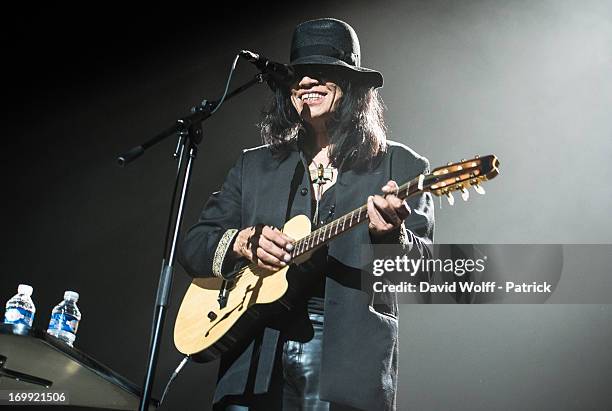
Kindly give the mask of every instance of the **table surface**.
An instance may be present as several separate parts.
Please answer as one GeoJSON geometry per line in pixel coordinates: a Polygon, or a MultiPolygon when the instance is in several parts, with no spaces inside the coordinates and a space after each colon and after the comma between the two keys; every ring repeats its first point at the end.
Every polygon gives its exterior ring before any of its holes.
{"type": "MultiPolygon", "coordinates": [[[[69,405],[124,410],[133,410],[139,407],[141,388],[91,357],[40,330],[5,324],[0,324],[0,355],[7,357],[4,368],[51,381],[52,385],[48,388],[6,377],[0,378],[0,391],[27,390],[39,392],[63,392],[67,394],[69,405]]],[[[157,400],[152,400],[149,409],[154,411],[158,405],[157,400]]]]}

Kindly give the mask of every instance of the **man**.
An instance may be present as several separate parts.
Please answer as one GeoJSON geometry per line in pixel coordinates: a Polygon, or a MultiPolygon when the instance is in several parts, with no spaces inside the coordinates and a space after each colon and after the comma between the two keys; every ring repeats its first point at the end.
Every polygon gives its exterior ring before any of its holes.
{"type": "Polygon", "coordinates": [[[381,304],[373,304],[372,296],[360,289],[361,249],[379,243],[401,243],[411,252],[422,254],[433,239],[433,206],[429,193],[403,202],[396,196],[398,185],[430,170],[427,160],[406,147],[386,140],[382,102],[376,89],[384,83],[381,73],[360,66],[360,47],[356,33],[347,23],[329,18],[305,22],[296,27],[291,46],[291,62],[297,77],[291,86],[273,85],[275,96],[260,125],[265,146],[244,151],[227,176],[221,190],[210,197],[197,224],[190,229],[183,242],[180,259],[187,272],[194,276],[221,275],[231,270],[237,262],[245,260],[267,270],[275,271],[289,264],[290,272],[309,273],[315,280],[303,289],[302,298],[292,313],[272,323],[245,348],[222,358],[215,398],[215,409],[228,410],[394,410],[397,384],[397,303],[394,295],[386,295],[381,304]],[[278,230],[289,218],[302,214],[309,215],[315,225],[323,224],[362,205],[367,200],[368,222],[352,229],[313,256],[310,262],[299,266],[291,265],[290,255],[294,240],[278,230]]]}

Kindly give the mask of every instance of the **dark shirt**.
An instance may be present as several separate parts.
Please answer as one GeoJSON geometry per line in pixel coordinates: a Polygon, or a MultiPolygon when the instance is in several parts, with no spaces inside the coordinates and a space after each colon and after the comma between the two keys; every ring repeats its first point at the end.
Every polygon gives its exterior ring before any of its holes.
{"type": "MultiPolygon", "coordinates": [[[[335,209],[335,193],[336,185],[334,184],[324,192],[319,203],[319,214],[318,219],[319,223],[315,229],[330,222],[334,219],[335,209]]],[[[325,273],[322,274],[313,285],[308,302],[308,313],[324,315],[325,278],[325,273]]],[[[312,212],[311,221],[314,221],[316,206],[316,201],[313,196],[312,212]]]]}

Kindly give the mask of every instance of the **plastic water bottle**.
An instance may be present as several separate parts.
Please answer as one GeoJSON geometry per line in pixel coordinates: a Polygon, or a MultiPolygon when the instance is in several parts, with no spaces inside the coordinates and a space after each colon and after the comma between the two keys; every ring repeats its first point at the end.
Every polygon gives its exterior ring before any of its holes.
{"type": "Polygon", "coordinates": [[[81,314],[76,304],[80,295],[73,291],[65,291],[64,296],[64,300],[54,307],[48,327],[47,333],[63,341],[69,345],[72,346],[75,340],[79,322],[81,318],[81,314]]]}
{"type": "Polygon", "coordinates": [[[33,322],[35,311],[35,306],[31,298],[34,289],[30,286],[25,284],[20,284],[18,287],[18,293],[7,301],[4,319],[4,324],[9,324],[20,325],[26,328],[31,328],[33,322]]]}

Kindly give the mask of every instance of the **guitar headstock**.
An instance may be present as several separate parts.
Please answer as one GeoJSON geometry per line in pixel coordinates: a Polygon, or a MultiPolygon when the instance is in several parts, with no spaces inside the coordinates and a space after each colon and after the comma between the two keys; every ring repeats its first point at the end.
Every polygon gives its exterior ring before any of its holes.
{"type": "Polygon", "coordinates": [[[461,191],[463,200],[467,201],[469,194],[468,188],[473,186],[477,193],[484,194],[485,192],[480,183],[491,179],[499,174],[499,161],[495,155],[489,155],[482,157],[477,156],[469,160],[461,160],[460,162],[450,163],[445,166],[434,169],[430,174],[426,176],[423,182],[423,190],[438,196],[446,195],[451,205],[455,202],[452,196],[452,191],[461,191]]]}

